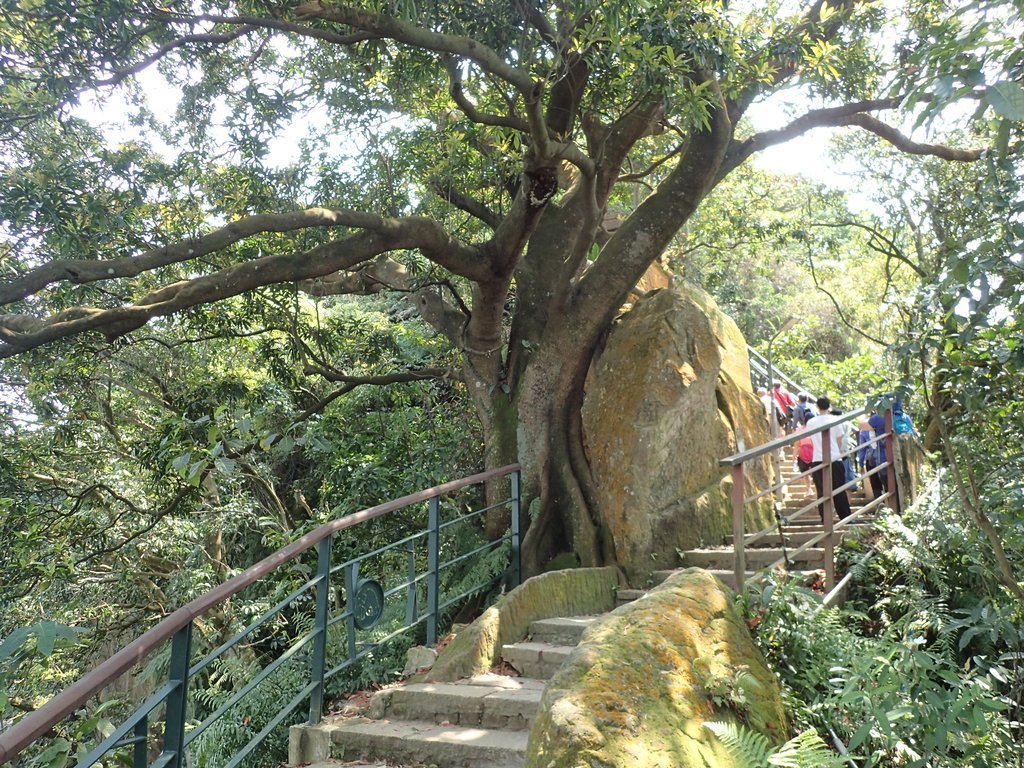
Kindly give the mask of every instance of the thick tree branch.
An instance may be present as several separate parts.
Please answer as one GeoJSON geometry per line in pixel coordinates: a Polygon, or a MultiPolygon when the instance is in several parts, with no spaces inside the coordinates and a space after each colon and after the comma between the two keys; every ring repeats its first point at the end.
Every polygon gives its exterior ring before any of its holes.
{"type": "Polygon", "coordinates": [[[450,181],[435,178],[430,181],[430,185],[437,195],[451,205],[467,213],[484,223],[492,230],[497,228],[501,221],[501,217],[479,201],[456,189],[450,181]]]}
{"type": "Polygon", "coordinates": [[[518,116],[510,115],[496,115],[480,112],[466,95],[463,89],[462,73],[458,61],[452,55],[443,55],[442,59],[449,78],[449,94],[454,102],[470,121],[478,124],[509,128],[529,134],[530,125],[518,116]]]}
{"type": "Polygon", "coordinates": [[[253,25],[246,25],[229,33],[223,34],[196,34],[186,35],[162,45],[154,52],[141,61],[133,65],[113,71],[110,77],[96,82],[96,86],[111,86],[119,84],[126,79],[139,73],[158,61],[173,51],[188,45],[197,44],[220,45],[231,42],[248,34],[257,28],[253,25]]]}
{"type": "Polygon", "coordinates": [[[44,321],[22,315],[0,315],[0,358],[9,357],[55,340],[94,330],[100,331],[112,339],[139,328],[152,318],[166,316],[190,307],[210,303],[269,285],[323,277],[347,269],[389,251],[416,248],[435,263],[472,279],[486,275],[486,265],[476,258],[476,251],[453,240],[437,223],[425,218],[410,217],[406,219],[381,220],[387,224],[375,232],[365,232],[321,245],[304,253],[269,256],[225,268],[208,275],[166,286],[151,293],[131,305],[108,309],[81,307],[63,312],[44,321]]]}
{"type": "Polygon", "coordinates": [[[981,158],[983,151],[979,149],[965,150],[942,145],[915,142],[894,128],[867,114],[853,114],[842,119],[835,125],[852,126],[857,126],[875,134],[887,141],[901,151],[909,154],[934,156],[945,160],[963,162],[974,162],[981,158]]]}
{"type": "Polygon", "coordinates": [[[893,109],[899,106],[901,100],[893,98],[854,102],[835,107],[812,110],[797,118],[782,128],[759,133],[742,140],[734,140],[729,149],[719,177],[724,177],[752,155],[771,146],[787,142],[815,128],[841,125],[842,120],[854,114],[883,109],[893,109]]]}
{"type": "Polygon", "coordinates": [[[0,285],[0,306],[24,299],[53,283],[66,282],[81,284],[136,276],[155,269],[200,258],[223,249],[250,236],[265,233],[283,233],[317,227],[349,227],[384,232],[394,228],[396,220],[357,211],[338,209],[311,208],[301,211],[251,216],[230,223],[204,236],[157,248],[135,256],[107,260],[81,259],[53,261],[0,285]]]}
{"type": "MultiPolygon", "coordinates": [[[[616,231],[602,249],[600,256],[578,283],[573,303],[579,307],[601,307],[599,313],[589,309],[590,316],[584,320],[594,334],[609,323],[630,290],[693,213],[713,185],[725,156],[733,131],[719,85],[711,74],[702,74],[701,79],[709,84],[709,92],[717,101],[710,110],[708,127],[693,134],[678,163],[657,188],[616,231]]],[[[623,148],[645,135],[623,126],[615,129],[609,143],[621,142],[623,148]]],[[[649,131],[658,114],[657,105],[652,102],[639,111],[637,128],[646,122],[649,131]]],[[[617,177],[617,169],[609,173],[617,177]]]]}
{"type": "Polygon", "coordinates": [[[164,21],[192,22],[201,21],[227,25],[241,25],[253,28],[260,28],[299,35],[338,45],[347,46],[368,40],[377,39],[379,36],[366,32],[360,32],[344,35],[328,30],[320,29],[275,18],[245,15],[217,15],[213,14],[181,15],[169,13],[157,13],[154,18],[164,21]]]}
{"type": "Polygon", "coordinates": [[[298,18],[316,19],[346,25],[361,31],[441,54],[450,54],[471,60],[484,70],[511,84],[527,102],[534,97],[536,85],[528,72],[510,65],[494,50],[472,38],[440,33],[425,29],[395,18],[360,8],[338,4],[328,5],[316,0],[297,6],[295,13],[298,18]]]}
{"type": "Polygon", "coordinates": [[[443,378],[452,378],[454,373],[452,369],[444,367],[430,367],[394,372],[386,374],[363,376],[354,376],[345,374],[335,369],[320,365],[306,364],[304,368],[304,374],[314,374],[334,383],[341,383],[352,386],[369,385],[382,385],[443,378]]]}
{"type": "Polygon", "coordinates": [[[408,268],[402,262],[383,256],[355,270],[339,272],[317,280],[304,280],[299,283],[299,289],[310,295],[317,296],[348,295],[368,295],[390,290],[397,291],[410,291],[410,276],[408,268]]]}

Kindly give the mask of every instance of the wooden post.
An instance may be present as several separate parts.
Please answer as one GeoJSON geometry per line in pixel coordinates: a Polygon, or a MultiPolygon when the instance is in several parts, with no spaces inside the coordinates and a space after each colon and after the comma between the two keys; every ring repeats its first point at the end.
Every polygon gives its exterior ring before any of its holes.
{"type": "Polygon", "coordinates": [[[824,519],[823,521],[826,535],[825,540],[824,567],[825,573],[825,589],[827,593],[834,587],[835,580],[834,537],[834,526],[833,522],[834,512],[833,486],[832,479],[832,451],[831,426],[821,432],[822,460],[822,476],[824,519]]]}
{"type": "Polygon", "coordinates": [[[745,558],[745,535],[744,512],[745,482],[744,464],[740,463],[733,466],[732,471],[733,484],[732,491],[733,525],[734,555],[734,566],[737,594],[743,594],[746,573],[745,558]]]}
{"type": "Polygon", "coordinates": [[[885,427],[886,435],[884,439],[887,466],[886,471],[886,491],[890,494],[889,506],[899,513],[901,509],[896,474],[896,467],[895,456],[896,442],[894,428],[893,409],[889,408],[885,413],[885,427]]]}

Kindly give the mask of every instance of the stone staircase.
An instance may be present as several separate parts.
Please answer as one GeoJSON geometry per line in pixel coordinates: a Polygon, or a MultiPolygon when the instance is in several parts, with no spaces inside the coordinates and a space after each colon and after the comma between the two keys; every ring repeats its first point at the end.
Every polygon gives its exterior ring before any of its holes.
{"type": "MultiPolygon", "coordinates": [[[[500,669],[511,668],[518,676],[493,672],[448,683],[411,682],[376,693],[360,714],[328,717],[318,726],[300,725],[292,727],[289,763],[314,768],[338,768],[357,765],[380,768],[522,768],[528,734],[546,684],[572,652],[586,628],[599,617],[595,615],[533,621],[525,640],[502,646],[500,669]]],[[[776,531],[751,544],[746,550],[747,564],[755,570],[782,558],[782,540],[789,553],[825,530],[816,509],[812,508],[796,519],[787,520],[782,536],[776,531]]],[[[704,567],[735,589],[731,536],[721,546],[683,552],[682,567],[704,567]]],[[[824,547],[817,545],[791,557],[793,572],[810,574],[823,567],[824,547]]],[[[787,519],[811,503],[800,488],[791,493],[788,487],[780,509],[787,519]]],[[[646,589],[619,589],[615,598],[619,604],[644,596],[646,589]]],[[[850,494],[852,511],[857,512],[871,499],[860,491],[850,494]]],[[[838,537],[849,535],[850,530],[871,524],[873,515],[836,532],[838,537]]],[[[652,580],[655,584],[663,581],[676,570],[655,571],[652,580]]],[[[791,479],[794,473],[790,468],[782,473],[791,479]]]]}
{"type": "MultiPolygon", "coordinates": [[[[813,483],[807,493],[803,487],[793,487],[792,482],[797,473],[789,461],[783,461],[782,474],[786,484],[780,510],[785,521],[782,533],[775,531],[747,545],[745,551],[748,579],[756,576],[756,571],[784,558],[783,545],[791,563],[790,573],[810,578],[815,572],[824,568],[825,547],[823,541],[799,553],[794,553],[797,549],[826,530],[815,507],[801,513],[814,499],[813,483]]],[[[721,546],[693,549],[682,553],[682,567],[705,567],[733,589],[737,588],[734,569],[733,537],[729,535],[721,546]]],[[[855,531],[871,525],[876,517],[872,512],[836,531],[837,543],[855,531]]],[[[853,490],[848,492],[853,514],[859,511],[871,501],[870,491],[853,490]]],[[[663,570],[652,573],[653,583],[661,583],[673,570],[663,570]]],[[[749,542],[755,534],[751,533],[744,538],[749,542]]],[[[833,526],[839,522],[838,516],[833,516],[833,526]]]]}
{"type": "Polygon", "coordinates": [[[546,683],[567,658],[595,616],[544,619],[532,623],[526,640],[502,646],[502,661],[521,676],[488,673],[451,683],[427,683],[413,682],[376,693],[361,715],[328,717],[318,726],[301,725],[292,727],[290,765],[310,763],[324,767],[337,764],[329,760],[369,760],[365,765],[400,764],[446,768],[522,768],[528,733],[546,683]]]}

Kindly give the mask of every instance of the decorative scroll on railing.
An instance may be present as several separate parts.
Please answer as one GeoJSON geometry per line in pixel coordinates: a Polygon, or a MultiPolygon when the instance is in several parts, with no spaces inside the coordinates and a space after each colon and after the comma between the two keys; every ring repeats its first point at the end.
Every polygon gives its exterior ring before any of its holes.
{"type": "Polygon", "coordinates": [[[274,730],[297,718],[300,707],[308,701],[308,722],[320,722],[326,682],[401,635],[414,634],[431,646],[437,641],[439,619],[446,609],[494,582],[460,583],[460,593],[442,593],[446,573],[460,564],[503,548],[508,550],[507,580],[515,587],[520,580],[520,466],[511,465],[421,491],[329,522],[182,607],[39,708],[0,734],[0,765],[16,759],[31,743],[52,737],[55,726],[94,699],[105,687],[169,648],[169,665],[164,683],[95,746],[81,750],[77,768],[103,764],[130,764],[135,768],[183,768],[205,734],[229,716],[241,721],[238,704],[277,673],[289,672],[288,701],[222,766],[233,768],[251,756],[274,730]],[[268,576],[277,579],[311,570],[315,572],[250,624],[199,659],[194,659],[193,634],[197,622],[234,596],[268,576]],[[273,659],[209,711],[198,721],[196,703],[189,699],[189,682],[231,656],[248,654],[257,645],[274,646],[273,659]],[[421,529],[369,552],[360,552],[356,536],[340,538],[336,534],[402,510],[406,529],[417,520],[421,529]],[[449,558],[455,546],[447,537],[499,507],[510,511],[511,527],[505,536],[449,558]],[[469,512],[452,494],[507,477],[510,496],[492,505],[469,512]],[[316,547],[315,570],[302,563],[301,556],[316,547]],[[342,563],[332,562],[343,551],[342,563]]]}
{"type": "Polygon", "coordinates": [[[824,562],[826,592],[832,590],[836,583],[835,562],[836,532],[887,504],[896,506],[897,492],[894,459],[894,436],[892,410],[885,411],[885,432],[874,436],[867,442],[832,457],[832,440],[822,439],[822,463],[790,478],[777,477],[773,485],[746,495],[746,462],[770,454],[776,455],[808,436],[825,432],[838,425],[866,414],[867,408],[860,408],[838,416],[812,429],[807,429],[738,453],[720,460],[720,466],[732,466],[732,491],[734,566],[736,584],[739,589],[748,582],[794,558],[811,547],[821,546],[825,549],[824,562]],[[777,532],[779,526],[773,526],[749,535],[745,531],[745,506],[771,495],[780,499],[790,484],[813,475],[819,470],[822,474],[822,493],[787,517],[787,522],[793,522],[822,510],[824,530],[781,558],[750,574],[746,568],[746,547],[777,532]],[[862,480],[884,472],[887,486],[882,494],[854,513],[836,523],[834,519],[836,494],[848,491],[857,484],[858,478],[833,488],[831,462],[855,455],[859,449],[884,441],[886,460],[860,476],[862,480]]]}

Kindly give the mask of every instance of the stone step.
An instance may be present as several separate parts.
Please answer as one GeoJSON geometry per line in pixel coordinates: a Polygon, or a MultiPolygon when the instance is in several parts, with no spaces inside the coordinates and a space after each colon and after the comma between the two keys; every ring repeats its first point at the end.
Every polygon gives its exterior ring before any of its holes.
{"type": "MultiPolygon", "coordinates": [[[[717,577],[727,585],[735,590],[735,572],[730,568],[726,569],[722,568],[716,569],[705,569],[713,575],[717,577]]],[[[662,570],[652,572],[652,583],[656,585],[662,583],[670,575],[676,572],[676,570],[662,570]]],[[[812,576],[816,573],[816,569],[806,570],[790,570],[789,572],[793,578],[810,580],[812,576]]],[[[748,570],[745,575],[748,580],[754,577],[758,572],[748,570]]]]}
{"type": "Polygon", "coordinates": [[[573,650],[572,646],[533,642],[520,642],[502,646],[502,658],[524,677],[545,680],[549,679],[561,666],[573,650]]]}
{"type": "Polygon", "coordinates": [[[616,601],[618,605],[621,605],[641,598],[646,594],[646,590],[638,589],[619,589],[616,593],[616,601]]]}
{"type": "Polygon", "coordinates": [[[529,637],[531,641],[547,643],[554,645],[577,645],[583,633],[597,618],[596,616],[579,616],[577,617],[553,618],[535,621],[530,624],[529,637]]]}
{"type": "Polygon", "coordinates": [[[523,730],[515,731],[441,725],[419,721],[414,722],[375,720],[359,717],[335,719],[320,726],[330,740],[329,757],[345,760],[370,759],[385,760],[389,763],[432,764],[446,768],[521,768],[524,762],[528,731],[523,730]]]}
{"type": "MultiPolygon", "coordinates": [[[[682,553],[684,565],[708,569],[728,569],[734,561],[734,550],[730,548],[690,550],[682,553]]],[[[753,547],[745,550],[746,562],[756,569],[770,564],[783,558],[783,549],[777,547],[753,547]]],[[[803,551],[790,555],[791,560],[796,563],[817,565],[823,562],[825,551],[823,547],[811,547],[803,551]]]]}
{"type": "Polygon", "coordinates": [[[522,730],[528,728],[536,712],[544,687],[542,680],[486,674],[451,683],[414,683],[378,692],[371,700],[367,713],[371,719],[384,720],[425,721],[429,723],[496,729],[522,730]]]}
{"type": "MultiPolygon", "coordinates": [[[[824,526],[819,525],[815,526],[801,526],[798,531],[784,525],[785,535],[784,539],[787,547],[797,547],[809,542],[813,538],[824,532],[824,526]]],[[[753,543],[752,545],[748,543],[748,550],[753,549],[778,547],[780,542],[780,536],[779,532],[773,532],[753,543]]],[[[733,542],[733,535],[726,536],[725,544],[731,546],[733,542]]],[[[841,538],[846,534],[841,530],[836,533],[841,538]]],[[[748,542],[754,534],[749,534],[744,538],[748,542]]]]}

